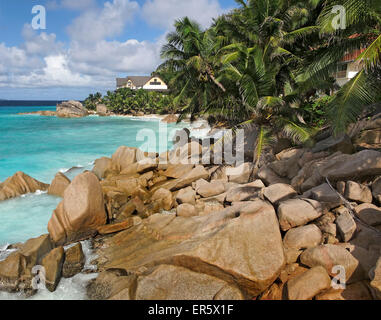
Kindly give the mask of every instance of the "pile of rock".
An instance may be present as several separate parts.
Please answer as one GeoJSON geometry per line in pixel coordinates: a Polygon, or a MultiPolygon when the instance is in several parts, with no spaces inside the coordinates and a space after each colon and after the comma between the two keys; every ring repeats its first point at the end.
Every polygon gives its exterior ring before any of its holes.
{"type": "Polygon", "coordinates": [[[68,101],[66,102],[62,102],[61,104],[57,105],[56,110],[57,116],[61,118],[78,118],[85,117],[89,115],[88,111],[80,102],[76,101],[68,101]]]}
{"type": "MultiPolygon", "coordinates": [[[[110,158],[103,158],[96,161],[94,172],[101,180],[109,221],[113,223],[105,234],[117,233],[113,236],[98,237],[99,246],[97,262],[102,275],[89,286],[89,297],[96,299],[170,299],[174,297],[181,299],[314,299],[373,299],[379,294],[379,259],[381,255],[381,231],[380,189],[381,152],[367,150],[351,155],[338,152],[332,155],[327,152],[314,153],[303,149],[288,149],[277,154],[273,162],[261,168],[256,177],[252,163],[246,163],[237,168],[214,165],[207,166],[177,163],[164,164],[159,161],[178,155],[184,160],[184,151],[198,150],[193,141],[179,149],[163,155],[145,154],[138,149],[122,147],[110,158]],[[334,267],[345,272],[346,289],[333,289],[331,279],[339,273],[334,267]],[[355,216],[346,206],[341,195],[351,202],[355,216]],[[338,189],[333,190],[325,178],[338,189]],[[214,285],[202,287],[205,282],[214,285]],[[199,284],[196,289],[192,282],[199,284]]],[[[189,152],[186,157],[193,160],[196,154],[189,152]]]]}
{"type": "MultiPolygon", "coordinates": [[[[336,300],[381,299],[381,153],[374,150],[365,150],[352,154],[346,139],[330,142],[316,150],[290,148],[267,158],[272,160],[262,164],[258,171],[250,161],[236,166],[212,164],[207,165],[197,164],[207,151],[194,138],[171,151],[160,154],[143,152],[137,148],[121,147],[110,157],[96,160],[93,172],[82,173],[71,182],[58,174],[50,189],[64,197],[54,212],[48,227],[52,244],[41,256],[51,252],[46,260],[58,268],[62,259],[62,249],[52,248],[92,237],[98,258],[95,262],[101,275],[88,286],[88,296],[92,299],[222,299],[303,300],[307,299],[336,300]],[[338,288],[335,284],[347,285],[338,288]]],[[[21,251],[9,257],[0,266],[19,270],[22,265],[21,251]]],[[[64,273],[71,274],[71,268],[62,263],[64,273]]],[[[11,278],[10,287],[14,288],[15,279],[20,282],[20,276],[11,278]]],[[[49,277],[53,290],[56,272],[49,277]]],[[[29,265],[38,262],[36,257],[29,265]]]]}
{"type": "Polygon", "coordinates": [[[46,288],[51,292],[55,291],[62,277],[69,278],[81,272],[85,263],[85,258],[82,249],[81,242],[72,247],[65,249],[61,246],[56,247],[48,234],[34,239],[30,239],[24,244],[18,246],[18,250],[9,255],[4,261],[0,261],[0,290],[10,292],[22,292],[27,296],[35,294],[38,288],[45,284],[46,288]]]}

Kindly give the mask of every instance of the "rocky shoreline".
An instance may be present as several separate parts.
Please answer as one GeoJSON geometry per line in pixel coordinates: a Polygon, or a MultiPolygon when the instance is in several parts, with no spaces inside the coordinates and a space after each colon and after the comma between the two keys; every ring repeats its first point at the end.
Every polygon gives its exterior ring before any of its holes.
{"type": "Polygon", "coordinates": [[[311,300],[366,300],[381,299],[381,162],[379,127],[379,118],[367,124],[354,138],[328,139],[320,141],[313,149],[284,148],[275,154],[275,147],[266,152],[258,168],[250,160],[237,167],[224,164],[202,164],[198,162],[210,149],[204,149],[196,138],[163,154],[145,153],[135,148],[121,147],[109,158],[96,159],[92,172],[87,171],[70,180],[59,173],[48,187],[21,172],[0,184],[0,199],[4,200],[39,189],[63,198],[48,224],[48,234],[11,247],[16,250],[0,263],[0,290],[12,292],[24,292],[30,296],[36,293],[33,282],[37,274],[34,266],[43,266],[48,290],[54,291],[62,278],[70,277],[81,272],[84,264],[83,255],[79,241],[91,238],[97,258],[93,263],[97,268],[98,277],[90,282],[87,289],[87,298],[95,300],[189,300],[311,300]],[[68,244],[75,245],[66,250],[68,244]]]}

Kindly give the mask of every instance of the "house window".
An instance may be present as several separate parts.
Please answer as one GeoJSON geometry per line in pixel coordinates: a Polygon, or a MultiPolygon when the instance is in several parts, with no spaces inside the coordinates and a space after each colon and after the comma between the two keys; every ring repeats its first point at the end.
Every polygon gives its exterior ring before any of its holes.
{"type": "Polygon", "coordinates": [[[335,75],[335,78],[341,79],[342,78],[346,78],[347,76],[347,71],[348,65],[347,63],[343,63],[338,66],[337,71],[335,75]]]}
{"type": "Polygon", "coordinates": [[[150,85],[161,85],[161,82],[160,82],[156,79],[155,78],[153,82],[150,82],[150,85]]]}

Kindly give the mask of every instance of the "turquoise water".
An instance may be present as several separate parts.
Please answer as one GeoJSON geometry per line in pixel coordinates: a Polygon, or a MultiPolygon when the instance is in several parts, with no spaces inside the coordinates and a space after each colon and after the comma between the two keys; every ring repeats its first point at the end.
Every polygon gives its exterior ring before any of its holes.
{"type": "MultiPolygon", "coordinates": [[[[22,171],[31,176],[46,183],[50,183],[58,171],[64,172],[71,179],[85,169],[91,169],[94,160],[103,156],[111,156],[119,146],[141,147],[148,141],[137,141],[137,133],[142,130],[148,130],[156,135],[156,140],[148,144],[146,150],[160,152],[170,149],[172,145],[169,138],[174,129],[178,129],[182,125],[165,125],[157,119],[133,119],[122,117],[109,117],[105,118],[94,116],[78,119],[62,119],[54,117],[45,117],[37,115],[17,115],[17,113],[44,110],[55,110],[55,107],[0,107],[0,181],[3,181],[18,171],[22,171]]],[[[21,242],[47,232],[46,227],[53,211],[61,199],[39,192],[0,203],[0,246],[9,243],[21,242]]]]}

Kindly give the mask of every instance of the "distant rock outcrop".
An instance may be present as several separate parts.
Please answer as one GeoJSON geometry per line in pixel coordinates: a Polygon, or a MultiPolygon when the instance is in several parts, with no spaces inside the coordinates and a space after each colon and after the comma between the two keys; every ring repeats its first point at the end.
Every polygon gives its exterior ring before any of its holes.
{"type": "Polygon", "coordinates": [[[169,114],[171,115],[167,115],[164,119],[163,117],[162,122],[169,123],[175,123],[177,122],[179,118],[178,116],[174,114],[169,114]]]}
{"type": "Polygon", "coordinates": [[[18,113],[18,115],[32,115],[49,116],[55,116],[58,114],[54,111],[45,110],[41,111],[30,112],[22,113],[18,113]]]}
{"type": "Polygon", "coordinates": [[[88,116],[88,113],[89,114],[87,110],[80,102],[76,101],[67,101],[69,102],[64,102],[58,105],[57,106],[57,116],[61,118],[78,118],[88,116]]]}
{"type": "Polygon", "coordinates": [[[100,116],[110,116],[111,114],[111,113],[108,109],[106,105],[102,104],[98,104],[96,107],[96,113],[100,116]]]}
{"type": "Polygon", "coordinates": [[[17,197],[21,195],[29,193],[33,193],[39,190],[41,191],[45,191],[48,189],[49,185],[36,180],[22,172],[17,172],[16,174],[6,180],[2,183],[0,183],[0,201],[1,201],[17,197]]]}

